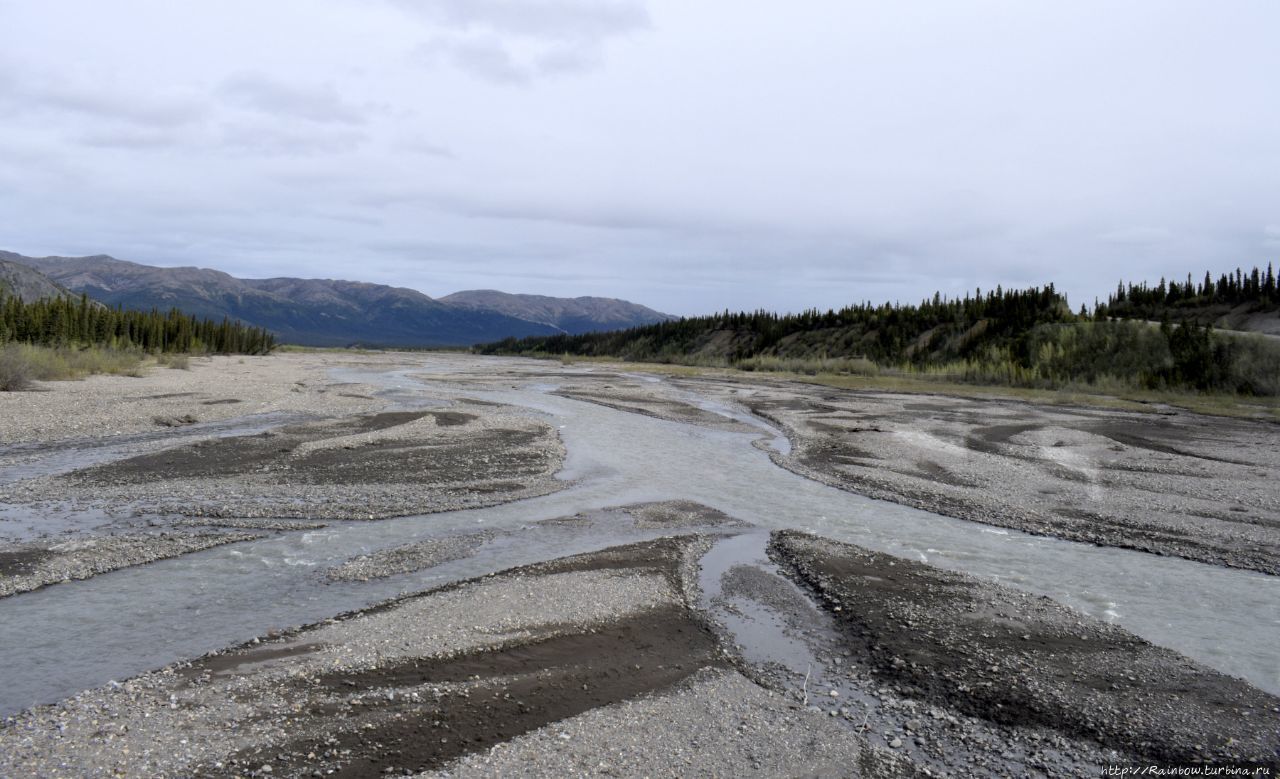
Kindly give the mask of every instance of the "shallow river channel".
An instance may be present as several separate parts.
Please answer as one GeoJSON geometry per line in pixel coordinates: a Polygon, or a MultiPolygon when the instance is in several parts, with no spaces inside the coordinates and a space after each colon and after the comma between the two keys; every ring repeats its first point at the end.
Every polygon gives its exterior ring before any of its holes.
{"type": "MultiPolygon", "coordinates": [[[[795,528],[987,578],[1050,597],[1276,693],[1280,693],[1280,578],[1147,554],[1038,537],[954,519],[867,498],[810,481],[775,465],[757,440],[784,452],[786,443],[759,422],[760,434],[726,432],[661,420],[548,394],[554,385],[526,383],[501,391],[458,389],[462,384],[414,380],[412,370],[375,374],[343,372],[342,379],[378,384],[401,405],[434,405],[460,395],[533,409],[558,428],[569,453],[561,477],[572,484],[556,494],[496,507],[370,522],[332,523],[327,529],[288,532],[0,599],[0,713],[8,713],[250,639],[267,631],[316,621],[400,594],[517,565],[661,535],[605,522],[587,533],[570,525],[532,525],[538,521],[643,501],[687,498],[767,529],[795,528]],[[487,529],[521,531],[495,537],[473,556],[423,571],[365,583],[328,583],[320,572],[355,555],[432,537],[487,529]]],[[[468,364],[465,358],[424,356],[419,370],[439,375],[468,364]]],[[[740,411],[704,406],[745,419],[740,411]]]]}

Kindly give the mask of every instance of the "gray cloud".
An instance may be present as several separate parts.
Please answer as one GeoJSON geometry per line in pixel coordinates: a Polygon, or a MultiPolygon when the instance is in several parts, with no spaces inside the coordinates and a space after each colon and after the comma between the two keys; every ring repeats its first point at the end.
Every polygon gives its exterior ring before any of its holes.
{"type": "Polygon", "coordinates": [[[443,26],[484,30],[541,38],[595,40],[627,34],[650,28],[651,20],[644,3],[633,0],[393,0],[396,5],[411,13],[443,26]]]}
{"type": "Polygon", "coordinates": [[[262,123],[238,123],[224,125],[218,136],[217,147],[229,152],[254,156],[305,156],[343,154],[355,151],[368,139],[363,132],[347,129],[327,129],[323,131],[302,132],[292,128],[283,128],[262,123]]]}
{"type": "Polygon", "coordinates": [[[190,95],[176,94],[126,92],[114,87],[55,78],[33,78],[25,80],[11,77],[0,80],[0,103],[17,112],[66,113],[151,127],[175,127],[199,121],[206,115],[206,104],[190,95]]]}
{"type": "Polygon", "coordinates": [[[119,128],[113,129],[92,130],[74,138],[77,143],[96,148],[147,151],[169,149],[179,145],[182,139],[176,134],[165,129],[139,128],[119,128]]]}
{"type": "Polygon", "coordinates": [[[447,146],[432,142],[422,137],[414,136],[406,137],[402,136],[395,143],[395,148],[399,151],[408,152],[417,155],[446,159],[457,159],[457,155],[447,146]]]}
{"type": "Polygon", "coordinates": [[[431,64],[448,64],[476,78],[499,84],[519,85],[528,83],[534,75],[530,68],[517,62],[504,45],[493,37],[458,38],[441,36],[434,39],[418,48],[417,55],[421,61],[431,64]]]}
{"type": "Polygon", "coordinates": [[[0,1],[6,44],[0,63],[0,248],[37,253],[107,252],[146,262],[210,265],[245,275],[353,276],[442,294],[464,287],[501,287],[540,294],[613,294],[683,314],[715,309],[824,307],[1052,281],[1077,303],[1111,291],[1120,278],[1151,280],[1274,260],[1280,236],[1280,106],[1264,100],[1280,64],[1273,38],[1280,8],[1267,0],[1242,0],[1227,7],[1167,0],[966,6],[815,2],[786,15],[765,4],[712,4],[657,0],[403,0],[248,3],[161,5],[139,0],[7,3],[0,1]]]}
{"type": "Polygon", "coordinates": [[[524,85],[543,77],[578,74],[599,69],[604,65],[603,47],[608,40],[647,30],[652,24],[645,5],[631,0],[433,0],[424,2],[395,1],[397,5],[435,26],[437,33],[415,51],[418,60],[434,65],[448,64],[469,75],[495,84],[524,85]]]}
{"type": "Polygon", "coordinates": [[[224,80],[218,91],[220,95],[240,107],[265,114],[306,120],[319,123],[362,124],[366,120],[360,109],[344,100],[332,85],[316,86],[302,86],[284,83],[271,77],[256,73],[241,73],[224,80]]]}
{"type": "Polygon", "coordinates": [[[1100,235],[1099,240],[1112,244],[1138,246],[1148,246],[1162,244],[1174,239],[1174,235],[1168,228],[1149,226],[1130,226],[1110,230],[1100,235]]]}

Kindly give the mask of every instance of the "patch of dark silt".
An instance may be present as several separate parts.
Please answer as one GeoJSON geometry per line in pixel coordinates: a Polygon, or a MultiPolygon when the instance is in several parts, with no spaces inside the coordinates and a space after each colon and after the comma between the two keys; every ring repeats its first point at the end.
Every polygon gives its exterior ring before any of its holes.
{"type": "Polygon", "coordinates": [[[1169,763],[1219,761],[1274,763],[1280,753],[1280,699],[1144,640],[1120,628],[1074,611],[1049,599],[1022,593],[966,575],[794,531],[775,531],[768,552],[784,571],[812,591],[837,622],[855,659],[904,695],[934,701],[995,723],[1052,728],[1137,757],[1169,763]]]}
{"type": "MultiPolygon", "coordinates": [[[[198,771],[198,776],[230,776],[271,764],[273,775],[306,776],[313,772],[340,777],[368,777],[436,769],[450,761],[589,710],[668,689],[704,668],[725,666],[716,639],[694,612],[678,604],[642,610],[604,624],[555,626],[501,646],[449,656],[397,658],[374,668],[330,672],[295,682],[299,694],[329,691],[301,712],[299,732],[308,734],[287,743],[246,748],[221,764],[198,771]]],[[[528,566],[507,573],[532,579],[571,571],[630,570],[678,577],[679,564],[692,536],[638,543],[528,566]]],[[[203,659],[190,671],[224,673],[244,663],[287,662],[289,655],[313,650],[314,645],[300,644],[281,649],[251,650],[231,657],[203,659]]],[[[363,612],[368,613],[395,608],[399,600],[363,612]]],[[[456,582],[436,592],[466,585],[456,582]]]]}
{"type": "Polygon", "coordinates": [[[56,555],[48,549],[31,548],[0,551],[0,576],[16,576],[29,574],[36,570],[40,563],[56,555]]]}
{"type": "MultiPolygon", "coordinates": [[[[447,458],[436,447],[424,446],[422,441],[395,441],[373,442],[366,445],[316,450],[302,457],[289,456],[304,443],[387,430],[433,415],[441,426],[460,426],[476,419],[472,414],[416,411],[383,413],[288,426],[262,434],[216,439],[142,455],[85,469],[69,477],[82,484],[142,484],[163,480],[228,477],[250,474],[271,480],[273,474],[302,483],[377,483],[402,480],[405,473],[431,471],[433,479],[475,477],[477,456],[482,450],[525,445],[537,437],[535,432],[500,430],[482,430],[465,447],[452,447],[447,458]]],[[[506,474],[516,478],[527,473],[541,472],[542,459],[524,453],[501,459],[506,474]]]]}

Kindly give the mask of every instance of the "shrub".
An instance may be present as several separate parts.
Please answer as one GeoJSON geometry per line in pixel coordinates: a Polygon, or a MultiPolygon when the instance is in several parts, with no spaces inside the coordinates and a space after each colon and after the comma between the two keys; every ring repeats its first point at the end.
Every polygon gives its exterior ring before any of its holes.
{"type": "Polygon", "coordinates": [[[0,348],[0,389],[8,390],[23,389],[33,380],[61,380],[76,379],[95,374],[112,374],[138,377],[142,375],[143,352],[136,350],[123,350],[96,348],[82,349],[55,348],[18,344],[11,344],[0,348]]]}
{"type": "Polygon", "coordinates": [[[179,353],[163,353],[157,356],[157,364],[173,369],[188,370],[190,367],[190,359],[187,354],[179,353]]]}
{"type": "Polygon", "coordinates": [[[22,353],[22,349],[16,345],[9,345],[0,349],[0,391],[22,391],[30,388],[34,376],[32,367],[22,353]]]}

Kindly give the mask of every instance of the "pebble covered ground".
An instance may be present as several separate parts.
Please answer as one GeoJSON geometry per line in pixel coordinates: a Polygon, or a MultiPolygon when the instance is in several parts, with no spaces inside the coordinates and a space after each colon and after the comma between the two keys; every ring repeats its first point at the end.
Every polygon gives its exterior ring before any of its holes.
{"type": "Polygon", "coordinates": [[[684,597],[690,552],[706,547],[695,535],[618,547],[462,582],[110,685],[10,718],[0,730],[0,775],[80,776],[298,776],[438,772],[442,775],[494,774],[520,762],[537,776],[586,760],[595,766],[613,759],[623,776],[650,764],[658,775],[766,775],[786,766],[840,769],[844,776],[914,776],[909,764],[846,733],[821,717],[741,677],[684,597]],[[644,744],[662,743],[663,751],[640,756],[644,744]]]}
{"type": "Polygon", "coordinates": [[[258,529],[279,532],[324,526],[324,520],[375,519],[485,506],[556,492],[568,484],[556,478],[566,451],[553,427],[523,411],[493,404],[465,403],[458,408],[404,408],[404,396],[343,379],[341,371],[388,370],[405,365],[406,355],[323,352],[252,357],[194,358],[190,370],[153,367],[142,377],[94,376],[82,381],[49,382],[32,392],[0,393],[0,474],[11,468],[0,482],[0,503],[17,512],[19,525],[0,524],[0,596],[261,536],[210,532],[214,528],[258,529]],[[240,419],[251,428],[246,435],[236,425],[240,419]],[[40,515],[49,530],[36,532],[40,515]],[[76,524],[76,516],[98,518],[76,524]]]}
{"type": "Polygon", "coordinates": [[[964,718],[1017,729],[997,741],[1003,753],[1041,771],[1071,752],[1065,740],[1095,744],[1111,753],[1099,755],[1117,762],[1138,759],[1169,764],[1280,763],[1280,699],[1161,647],[1157,647],[1116,626],[1083,615],[1048,599],[957,573],[795,531],[775,531],[769,552],[787,573],[812,592],[837,625],[848,665],[860,667],[866,677],[921,714],[899,739],[911,738],[927,748],[931,721],[964,718]]]}
{"type": "Polygon", "coordinates": [[[791,441],[791,453],[770,452],[775,462],[801,475],[861,494],[971,521],[1101,545],[1122,547],[1280,575],[1280,428],[1274,422],[1213,417],[1172,410],[1153,413],[1038,405],[1027,402],[837,390],[813,385],[685,379],[679,383],[744,406],[781,428],[791,441]]]}
{"type": "MultiPolygon", "coordinates": [[[[768,533],[705,505],[675,500],[587,511],[543,522],[590,535],[606,515],[625,514],[632,528],[670,536],[484,575],[254,640],[243,645],[111,684],[6,719],[0,729],[0,776],[691,776],[1095,776],[1105,763],[1155,760],[1279,762],[1280,702],[1273,696],[1050,601],[967,577],[799,533],[768,533]],[[761,556],[727,565],[714,600],[701,593],[703,563],[720,543],[757,537],[761,556]],[[790,655],[788,664],[761,662],[733,625],[747,622],[790,655]]],[[[199,434],[165,450],[149,437],[127,456],[3,487],[34,510],[68,498],[96,512],[175,511],[162,527],[45,539],[0,547],[0,582],[56,580],[182,552],[185,545],[314,527],[332,519],[370,518],[500,502],[564,487],[554,476],[566,453],[554,430],[534,416],[487,401],[390,409],[381,390],[334,379],[330,367],[390,369],[403,355],[314,354],[198,361],[192,371],[156,369],[151,377],[58,384],[13,402],[29,419],[0,423],[0,454],[0,464],[39,462],[41,438],[74,449],[84,437],[172,435],[259,410],[308,415],[235,439],[199,434]],[[66,412],[83,401],[84,419],[66,412]]],[[[838,486],[991,523],[1249,567],[1266,566],[1274,541],[1271,438],[1226,424],[1218,431],[1191,414],[1174,418],[941,398],[871,395],[717,380],[687,384],[772,418],[795,444],[791,455],[770,452],[779,464],[838,486]],[[1135,520],[1078,509],[1087,499],[1106,505],[1113,497],[1135,520]]],[[[467,557],[509,531],[485,529],[362,553],[314,576],[355,583],[423,570],[467,557]]],[[[714,422],[672,386],[616,374],[571,372],[581,399],[664,419],[738,431],[739,422],[714,422]]],[[[529,363],[509,375],[484,364],[457,386],[501,386],[541,376],[529,363]]],[[[548,365],[545,379],[567,380],[548,365]]]]}
{"type": "Polygon", "coordinates": [[[348,520],[381,518],[485,506],[555,492],[567,484],[555,478],[566,452],[553,427],[507,407],[488,407],[463,413],[451,411],[383,412],[286,425],[260,434],[200,441],[59,474],[31,479],[6,487],[9,503],[63,500],[88,508],[206,517],[253,517],[348,520]]]}
{"type": "Polygon", "coordinates": [[[375,398],[371,386],[331,379],[331,368],[391,368],[404,362],[401,354],[324,353],[282,353],[264,357],[217,356],[193,358],[187,370],[158,367],[147,369],[143,377],[95,375],[80,381],[42,382],[37,391],[0,393],[0,446],[25,442],[54,443],[59,441],[117,436],[154,430],[172,420],[207,422],[265,413],[302,413],[323,416],[336,416],[373,411],[386,403],[375,398]]]}

